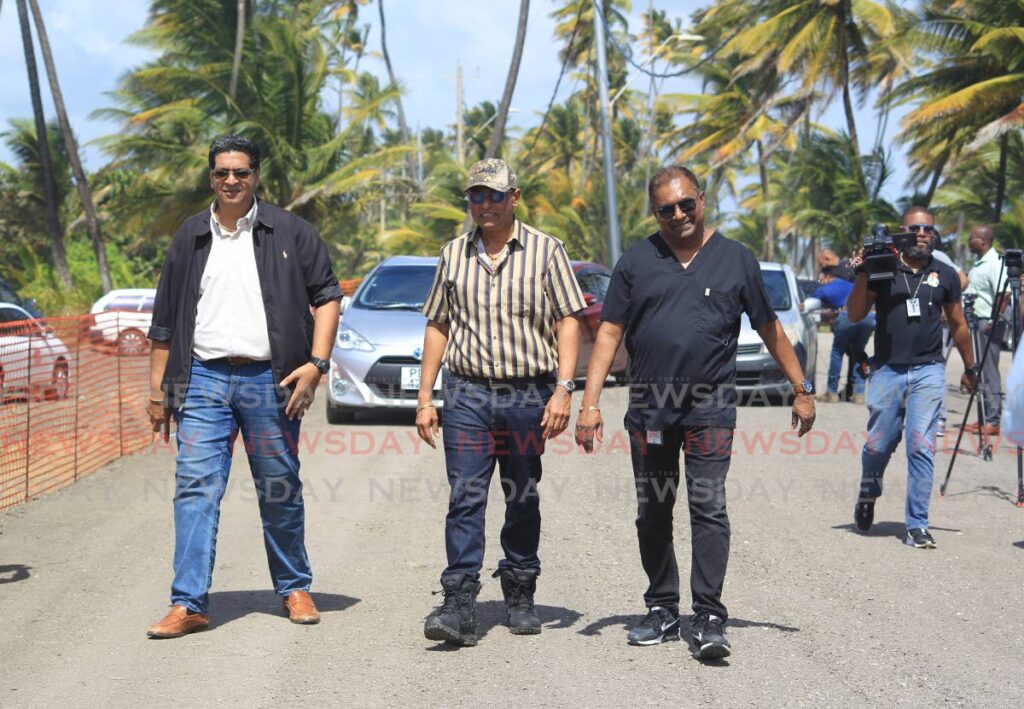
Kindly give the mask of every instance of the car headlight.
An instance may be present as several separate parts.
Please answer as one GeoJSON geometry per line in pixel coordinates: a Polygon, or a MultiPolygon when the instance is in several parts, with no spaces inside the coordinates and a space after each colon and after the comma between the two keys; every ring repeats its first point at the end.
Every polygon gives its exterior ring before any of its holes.
{"type": "Polygon", "coordinates": [[[368,352],[374,350],[374,347],[362,336],[352,328],[342,324],[339,328],[336,339],[336,343],[340,350],[354,350],[368,352]]]}

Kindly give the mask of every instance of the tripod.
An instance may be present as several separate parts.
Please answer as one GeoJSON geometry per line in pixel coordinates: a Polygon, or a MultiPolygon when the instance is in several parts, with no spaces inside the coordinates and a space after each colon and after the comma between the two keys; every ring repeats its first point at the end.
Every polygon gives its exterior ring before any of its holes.
{"type": "MultiPolygon", "coordinates": [[[[1007,281],[993,305],[993,316],[997,315],[996,306],[1004,298],[1009,288],[1012,340],[1012,350],[1015,354],[1021,335],[1021,276],[1024,271],[1024,253],[1018,249],[1009,249],[1004,252],[997,284],[1001,281],[1004,267],[1007,275],[1007,281]]],[[[964,433],[964,426],[972,410],[974,398],[980,390],[983,381],[979,377],[967,405],[963,420],[945,478],[939,490],[944,497],[964,433]]],[[[1017,473],[1017,507],[1024,507],[1024,457],[1019,443],[1016,447],[1017,473]]],[[[975,321],[975,325],[972,329],[972,340],[976,358],[980,339],[977,324],[977,319],[971,307],[971,314],[975,321]]],[[[993,326],[989,334],[982,354],[984,362],[997,330],[993,320],[993,326]]],[[[982,402],[979,411],[979,430],[984,431],[984,406],[982,402]]],[[[986,445],[989,454],[984,460],[991,460],[991,447],[986,445]]]]}
{"type": "MultiPolygon", "coordinates": [[[[964,293],[963,298],[963,307],[965,316],[971,336],[972,350],[976,364],[985,363],[997,329],[993,326],[983,347],[981,343],[982,339],[981,324],[974,308],[975,294],[964,293]]],[[[987,419],[985,396],[975,394],[983,391],[987,383],[983,368],[979,367],[976,382],[975,392],[971,396],[971,400],[977,399],[978,427],[978,445],[981,458],[988,463],[993,457],[992,446],[984,429],[987,419]]],[[[966,409],[964,420],[961,426],[962,431],[972,408],[970,402],[966,409]]]]}

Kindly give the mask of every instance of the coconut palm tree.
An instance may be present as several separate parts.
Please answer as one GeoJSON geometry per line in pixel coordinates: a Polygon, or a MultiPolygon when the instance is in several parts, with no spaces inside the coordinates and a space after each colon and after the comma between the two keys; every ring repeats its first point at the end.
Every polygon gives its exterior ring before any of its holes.
{"type": "Polygon", "coordinates": [[[990,143],[998,142],[1000,155],[991,219],[998,222],[1002,216],[1007,186],[1006,170],[1009,163],[1010,138],[1024,127],[1024,14],[1022,3],[985,0],[970,3],[934,0],[927,5],[916,39],[921,48],[938,57],[925,70],[902,84],[895,92],[895,100],[918,105],[904,119],[901,137],[911,143],[911,156],[919,173],[927,171],[933,175],[929,192],[933,192],[943,169],[966,152],[975,151],[990,143]]]}
{"type": "Polygon", "coordinates": [[[76,141],[72,131],[65,107],[57,73],[44,23],[37,0],[29,0],[30,5],[49,82],[60,129],[79,196],[84,210],[86,223],[95,254],[103,292],[109,292],[113,287],[104,241],[101,233],[95,205],[89,183],[81,162],[76,141]]]}
{"type": "Polygon", "coordinates": [[[827,91],[828,97],[840,92],[847,124],[847,130],[856,158],[853,166],[855,176],[863,182],[864,177],[859,158],[861,150],[853,103],[853,93],[867,89],[870,50],[873,44],[892,35],[896,28],[893,15],[888,6],[873,0],[758,0],[746,4],[763,18],[732,37],[723,48],[723,54],[736,53],[745,60],[735,69],[737,77],[757,72],[772,63],[781,76],[796,79],[803,93],[809,94],[816,89],[827,91]]]}
{"type": "Polygon", "coordinates": [[[497,115],[485,153],[485,158],[492,158],[498,155],[504,136],[505,128],[521,62],[527,27],[529,8],[529,0],[521,0],[515,41],[511,60],[501,101],[498,110],[497,115]]]}
{"type": "Polygon", "coordinates": [[[70,290],[74,284],[68,265],[62,230],[58,214],[57,188],[54,179],[52,160],[43,111],[34,49],[29,22],[26,0],[16,0],[24,50],[35,124],[42,191],[45,197],[46,228],[49,235],[52,258],[60,279],[61,284],[65,290],[70,290]]]}

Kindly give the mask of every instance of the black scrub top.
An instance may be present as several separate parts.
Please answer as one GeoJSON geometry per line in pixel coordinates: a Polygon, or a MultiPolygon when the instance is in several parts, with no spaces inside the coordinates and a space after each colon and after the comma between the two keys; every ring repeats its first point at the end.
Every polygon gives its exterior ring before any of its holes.
{"type": "Polygon", "coordinates": [[[743,244],[726,238],[716,231],[684,270],[659,232],[637,243],[624,254],[615,267],[601,312],[601,320],[625,325],[625,341],[630,360],[630,404],[624,423],[629,431],[660,431],[677,425],[735,427],[737,396],[735,388],[735,359],[742,312],[746,312],[755,330],[777,319],[765,289],[758,260],[743,244]]]}

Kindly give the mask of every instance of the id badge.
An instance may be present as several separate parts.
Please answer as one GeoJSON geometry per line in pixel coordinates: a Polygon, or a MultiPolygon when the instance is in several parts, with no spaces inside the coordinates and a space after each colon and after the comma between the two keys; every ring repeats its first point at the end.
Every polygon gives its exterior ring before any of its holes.
{"type": "Polygon", "coordinates": [[[662,445],[662,431],[647,431],[646,440],[648,444],[655,445],[662,445]]]}
{"type": "Polygon", "coordinates": [[[908,318],[918,318],[921,316],[920,303],[919,298],[911,298],[906,301],[908,318]]]}

